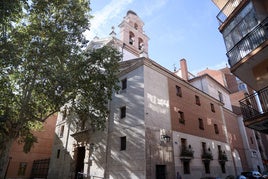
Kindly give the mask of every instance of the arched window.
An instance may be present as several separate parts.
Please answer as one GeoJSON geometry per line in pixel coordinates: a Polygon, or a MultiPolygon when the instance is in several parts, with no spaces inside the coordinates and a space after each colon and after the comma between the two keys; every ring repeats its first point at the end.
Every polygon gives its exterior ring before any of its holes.
{"type": "Polygon", "coordinates": [[[137,31],[138,27],[138,26],[135,22],[134,27],[137,31]]]}
{"type": "Polygon", "coordinates": [[[143,50],[144,48],[144,44],[142,39],[140,37],[138,40],[138,48],[139,50],[143,50]]]}
{"type": "Polygon", "coordinates": [[[134,33],[130,31],[129,34],[129,44],[133,45],[134,43],[134,37],[135,37],[134,33]]]}

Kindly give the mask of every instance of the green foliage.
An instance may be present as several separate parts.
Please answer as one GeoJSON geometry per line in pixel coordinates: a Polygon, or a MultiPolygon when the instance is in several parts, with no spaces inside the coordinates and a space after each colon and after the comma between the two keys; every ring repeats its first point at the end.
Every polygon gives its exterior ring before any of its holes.
{"type": "Polygon", "coordinates": [[[103,129],[105,120],[108,114],[107,103],[111,97],[113,90],[118,89],[117,82],[118,63],[120,59],[120,55],[118,51],[112,47],[104,47],[100,49],[83,51],[86,41],[83,32],[88,29],[89,25],[90,14],[89,1],[85,0],[56,0],[42,1],[38,0],[24,1],[10,1],[4,0],[0,7],[0,13],[5,14],[1,26],[1,30],[0,53],[0,142],[3,145],[7,140],[19,138],[20,142],[25,142],[25,151],[28,152],[36,139],[30,132],[38,127],[34,121],[43,121],[52,114],[58,111],[66,103],[71,104],[67,106],[83,120],[88,120],[94,129],[103,129]]]}
{"type": "Polygon", "coordinates": [[[31,152],[30,151],[31,149],[35,142],[36,144],[37,142],[37,138],[31,133],[27,133],[27,135],[23,136],[19,141],[19,142],[24,143],[23,150],[25,153],[31,152]]]}

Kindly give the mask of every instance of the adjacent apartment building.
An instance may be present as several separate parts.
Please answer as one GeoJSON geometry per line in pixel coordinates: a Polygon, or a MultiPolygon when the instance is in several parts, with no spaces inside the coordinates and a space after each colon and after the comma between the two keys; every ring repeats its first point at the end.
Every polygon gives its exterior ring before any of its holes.
{"type": "Polygon", "coordinates": [[[241,110],[245,126],[255,130],[257,141],[264,141],[259,144],[259,148],[263,159],[263,163],[267,169],[268,162],[267,157],[267,153],[264,148],[268,148],[267,140],[268,128],[268,45],[268,2],[261,0],[212,0],[214,3],[220,10],[217,16],[219,23],[219,31],[222,33],[226,48],[228,60],[231,72],[246,84],[251,89],[244,93],[244,96],[235,96],[239,101],[239,106],[241,110]]]}
{"type": "Polygon", "coordinates": [[[268,134],[268,45],[268,2],[261,0],[213,0],[214,4],[219,7],[220,11],[217,17],[220,23],[219,30],[222,33],[226,47],[228,60],[230,67],[232,73],[248,85],[253,91],[251,94],[246,94],[244,98],[240,100],[240,104],[244,120],[246,126],[260,132],[268,134]]]}
{"type": "MultiPolygon", "coordinates": [[[[185,58],[180,61],[181,70],[174,72],[169,71],[148,57],[148,38],[143,31],[143,23],[134,11],[128,11],[122,22],[119,26],[121,39],[117,39],[113,27],[110,37],[102,39],[95,37],[88,48],[98,48],[104,45],[115,45],[123,54],[119,75],[121,90],[114,94],[111,101],[107,104],[110,110],[110,114],[104,131],[92,131],[89,125],[85,125],[83,128],[79,127],[79,122],[74,118],[66,117],[64,107],[62,112],[58,115],[55,133],[55,137],[51,159],[48,178],[78,178],[82,176],[86,178],[109,178],[124,179],[129,178],[134,179],[151,178],[162,179],[173,179],[180,175],[185,179],[200,178],[206,176],[218,176],[224,178],[229,175],[236,175],[245,170],[251,169],[264,171],[264,169],[258,148],[256,148],[256,155],[248,159],[243,146],[244,139],[241,133],[241,120],[238,120],[238,115],[233,112],[229,89],[213,78],[208,74],[203,74],[196,77],[188,72],[185,58]]],[[[252,135],[252,140],[256,140],[256,136],[252,135]]]]}

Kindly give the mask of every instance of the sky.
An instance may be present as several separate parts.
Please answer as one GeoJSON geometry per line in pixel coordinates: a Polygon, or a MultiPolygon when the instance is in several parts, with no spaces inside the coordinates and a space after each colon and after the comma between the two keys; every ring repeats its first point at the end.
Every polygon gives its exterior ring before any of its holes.
{"type": "Polygon", "coordinates": [[[197,72],[207,69],[218,69],[226,67],[227,61],[225,46],[222,36],[218,29],[219,24],[216,18],[219,10],[213,3],[211,0],[91,0],[91,14],[93,17],[91,21],[90,32],[86,35],[89,40],[96,36],[101,37],[107,37],[111,31],[111,27],[114,26],[119,39],[119,30],[118,26],[126,15],[127,11],[130,10],[134,11],[141,19],[144,23],[144,32],[150,39],[148,45],[149,47],[148,52],[149,58],[160,64],[162,66],[172,71],[176,68],[180,68],[179,64],[179,60],[183,58],[187,60],[188,70],[195,75],[197,72]]]}

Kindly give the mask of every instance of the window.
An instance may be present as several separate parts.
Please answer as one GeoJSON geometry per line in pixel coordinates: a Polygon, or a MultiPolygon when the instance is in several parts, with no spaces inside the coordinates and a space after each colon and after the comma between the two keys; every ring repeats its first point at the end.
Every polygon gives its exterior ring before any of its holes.
{"type": "Polygon", "coordinates": [[[182,111],[178,111],[178,113],[179,123],[184,124],[185,124],[184,113],[182,111]]]}
{"type": "Polygon", "coordinates": [[[204,142],[202,142],[202,147],[203,153],[206,152],[206,143],[204,142]]]}
{"type": "Polygon", "coordinates": [[[195,98],[196,104],[200,106],[201,105],[199,96],[195,95],[195,98]]]}
{"type": "Polygon", "coordinates": [[[223,102],[223,97],[221,92],[219,91],[218,90],[218,95],[220,102],[224,103],[223,102]]]}
{"type": "Polygon", "coordinates": [[[127,88],[127,78],[126,78],[122,80],[121,81],[121,89],[124,90],[127,88]]]}
{"type": "Polygon", "coordinates": [[[180,87],[176,85],[176,95],[180,97],[182,97],[182,94],[181,87],[180,87]]]}
{"type": "Polygon", "coordinates": [[[218,125],[216,124],[214,124],[214,128],[215,134],[219,134],[219,132],[218,125]]]}
{"type": "Polygon", "coordinates": [[[135,22],[134,27],[137,31],[138,27],[138,26],[135,22]]]}
{"type": "Polygon", "coordinates": [[[213,112],[215,112],[215,109],[214,104],[210,103],[212,113],[213,112]]]}
{"type": "Polygon", "coordinates": [[[134,37],[135,37],[134,33],[130,31],[129,34],[129,44],[132,45],[134,44],[134,37]]]}
{"type": "Polygon", "coordinates": [[[67,115],[67,107],[65,106],[62,112],[62,121],[64,121],[66,119],[67,115]]]}
{"type": "Polygon", "coordinates": [[[143,40],[140,38],[138,40],[138,48],[139,50],[143,50],[144,46],[143,40]]]}
{"type": "Polygon", "coordinates": [[[60,156],[60,149],[58,149],[57,152],[57,160],[60,156]]]}
{"type": "Polygon", "coordinates": [[[199,123],[199,129],[205,130],[204,129],[203,119],[200,118],[198,119],[199,123]]]}
{"type": "Polygon", "coordinates": [[[60,129],[59,137],[63,137],[64,131],[64,125],[62,125],[60,129]]]}
{"type": "Polygon", "coordinates": [[[254,138],[250,137],[251,144],[254,144],[253,139],[254,138]]]}
{"type": "Polygon", "coordinates": [[[182,148],[186,148],[187,144],[187,139],[183,138],[181,138],[181,144],[182,148]]]}
{"type": "Polygon", "coordinates": [[[122,136],[124,137],[120,137],[120,138],[121,143],[120,150],[126,150],[126,136],[122,136]]]}
{"type": "Polygon", "coordinates": [[[126,117],[126,106],[124,106],[120,108],[120,117],[121,119],[126,117]]]}
{"type": "Polygon", "coordinates": [[[27,163],[25,162],[20,162],[18,173],[19,176],[24,176],[26,171],[27,165],[27,163]]]}

